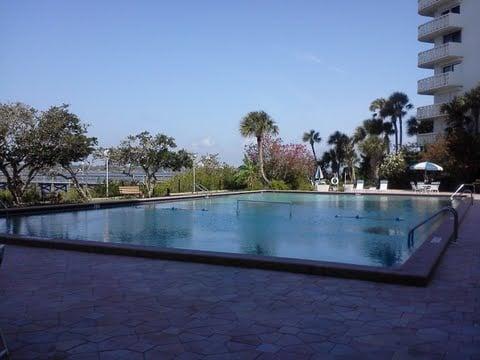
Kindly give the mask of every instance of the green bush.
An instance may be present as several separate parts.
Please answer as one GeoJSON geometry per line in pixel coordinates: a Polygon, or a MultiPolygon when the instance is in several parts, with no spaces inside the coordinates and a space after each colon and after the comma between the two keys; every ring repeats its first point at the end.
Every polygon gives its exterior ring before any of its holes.
{"type": "Polygon", "coordinates": [[[0,200],[4,205],[9,207],[13,205],[13,197],[9,190],[0,190],[0,200]]]}
{"type": "Polygon", "coordinates": [[[26,204],[37,204],[41,202],[41,195],[34,186],[27,188],[22,197],[22,202],[26,204]]]}
{"type": "MultiPolygon", "coordinates": [[[[94,186],[94,187],[89,189],[90,194],[92,198],[99,198],[106,197],[106,185],[104,184],[99,184],[94,186]]],[[[119,186],[126,185],[131,185],[131,183],[117,182],[109,182],[109,197],[113,197],[120,196],[119,187],[119,186]]]]}
{"type": "Polygon", "coordinates": [[[289,186],[283,181],[281,180],[272,180],[270,183],[270,189],[275,190],[290,190],[289,186]]]}
{"type": "Polygon", "coordinates": [[[61,197],[60,198],[62,203],[79,203],[84,202],[84,200],[80,195],[76,189],[72,188],[69,188],[67,192],[61,193],[61,197]]]}

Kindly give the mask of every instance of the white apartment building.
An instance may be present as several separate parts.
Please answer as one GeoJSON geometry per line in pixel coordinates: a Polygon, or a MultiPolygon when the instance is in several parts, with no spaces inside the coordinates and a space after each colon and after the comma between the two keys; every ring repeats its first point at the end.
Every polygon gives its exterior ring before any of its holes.
{"type": "Polygon", "coordinates": [[[445,126],[445,117],[440,110],[442,104],[480,84],[480,0],[418,0],[418,13],[423,16],[431,17],[432,19],[418,27],[418,40],[422,42],[431,43],[434,48],[418,53],[418,67],[426,69],[432,69],[435,73],[430,77],[418,80],[418,94],[425,95],[433,95],[433,105],[424,106],[417,109],[417,120],[422,121],[429,120],[433,121],[433,129],[431,133],[417,135],[417,142],[421,146],[434,142],[437,136],[443,133],[445,126]]]}

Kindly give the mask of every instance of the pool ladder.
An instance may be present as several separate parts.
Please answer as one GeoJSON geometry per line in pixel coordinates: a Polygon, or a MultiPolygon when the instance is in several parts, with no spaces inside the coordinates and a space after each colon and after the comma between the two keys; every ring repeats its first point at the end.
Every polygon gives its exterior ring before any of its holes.
{"type": "Polygon", "coordinates": [[[441,209],[420,223],[415,226],[411,229],[410,230],[408,234],[408,247],[409,247],[413,246],[414,240],[414,234],[417,229],[429,222],[438,216],[446,212],[451,212],[449,213],[453,214],[454,220],[454,224],[453,241],[457,241],[458,237],[459,221],[458,213],[453,207],[449,206],[450,207],[445,207],[441,209]]]}

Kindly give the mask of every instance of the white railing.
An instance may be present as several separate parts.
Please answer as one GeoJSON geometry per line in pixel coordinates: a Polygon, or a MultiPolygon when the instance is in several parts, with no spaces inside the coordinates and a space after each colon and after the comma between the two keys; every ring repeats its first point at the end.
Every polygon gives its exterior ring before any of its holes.
{"type": "Polygon", "coordinates": [[[443,104],[436,104],[420,107],[417,108],[417,119],[420,120],[433,118],[443,116],[444,114],[440,111],[443,104]]]}
{"type": "Polygon", "coordinates": [[[450,13],[445,15],[444,15],[437,18],[419,26],[418,29],[418,39],[420,40],[425,38],[431,35],[453,26],[460,27],[460,14],[450,13]]]}
{"type": "Polygon", "coordinates": [[[431,63],[443,59],[447,57],[454,56],[460,57],[460,43],[447,43],[442,45],[434,47],[435,48],[425,51],[418,53],[418,66],[420,67],[423,65],[431,63]]]}
{"type": "Polygon", "coordinates": [[[439,134],[433,133],[425,133],[423,134],[417,134],[417,144],[421,146],[427,145],[435,142],[438,135],[439,134]]]}
{"type": "Polygon", "coordinates": [[[428,94],[436,90],[444,87],[455,86],[461,86],[457,79],[457,71],[455,72],[448,72],[439,74],[434,76],[419,80],[418,83],[418,94],[428,94]]]}

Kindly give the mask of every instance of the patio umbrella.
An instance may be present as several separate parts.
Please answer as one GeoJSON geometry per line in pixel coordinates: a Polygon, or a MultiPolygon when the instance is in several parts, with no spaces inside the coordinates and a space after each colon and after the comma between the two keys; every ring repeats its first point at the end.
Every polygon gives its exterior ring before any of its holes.
{"type": "Polygon", "coordinates": [[[425,180],[427,177],[427,171],[443,171],[443,169],[441,166],[431,162],[426,161],[428,162],[421,162],[411,166],[410,167],[411,170],[415,170],[424,171],[425,173],[425,180]]]}
{"type": "Polygon", "coordinates": [[[322,170],[320,166],[317,166],[317,167],[314,178],[315,182],[316,182],[324,178],[324,176],[322,170]]]}

